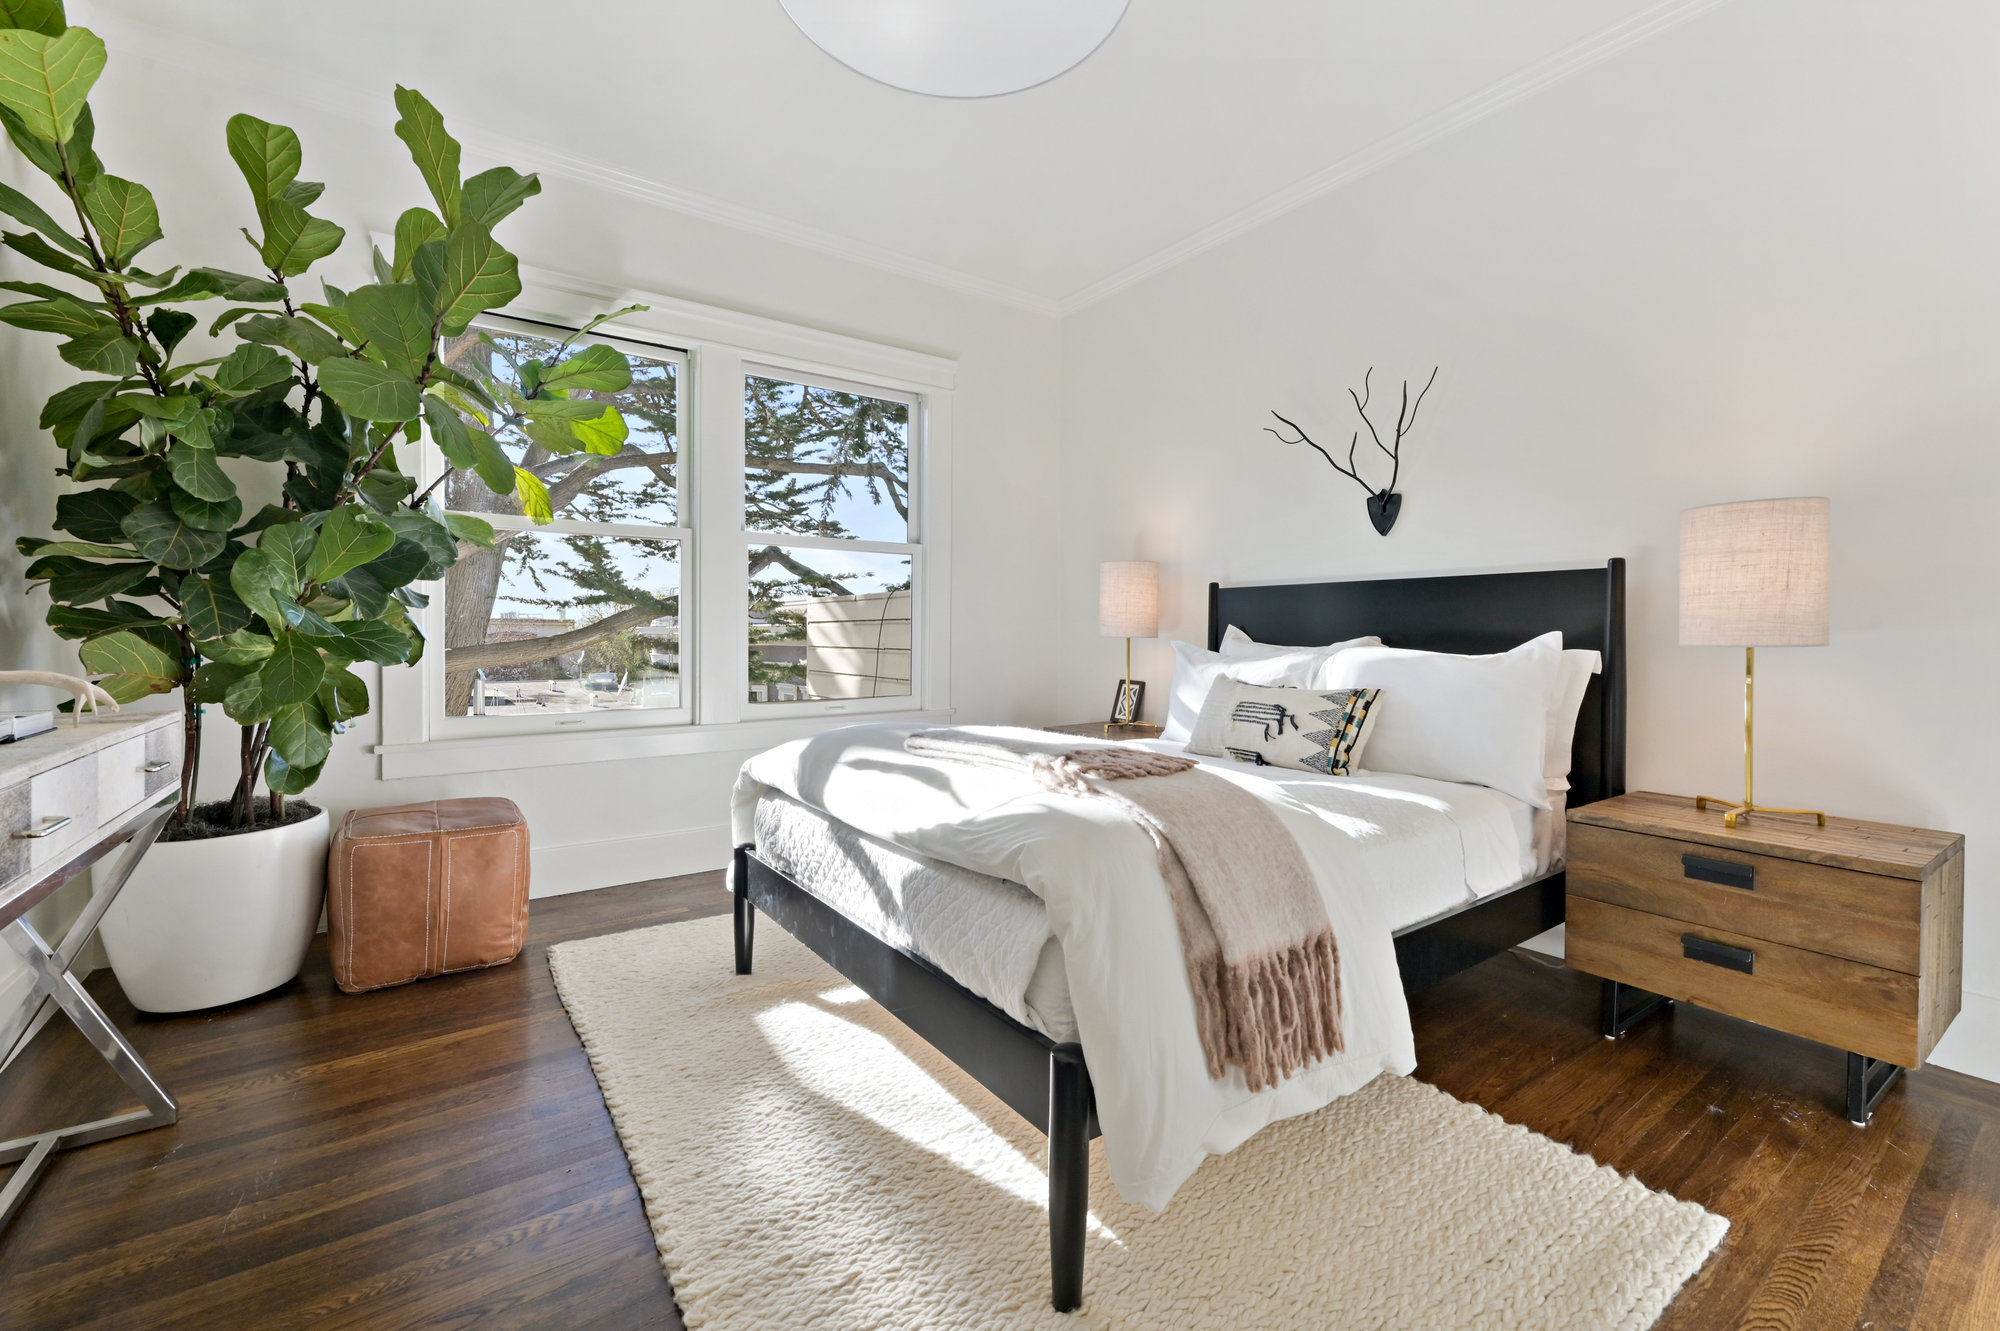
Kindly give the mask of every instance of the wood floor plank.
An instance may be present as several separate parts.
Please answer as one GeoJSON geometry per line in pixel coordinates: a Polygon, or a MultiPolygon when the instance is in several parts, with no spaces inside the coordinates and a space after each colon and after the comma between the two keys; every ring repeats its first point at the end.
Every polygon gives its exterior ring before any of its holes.
{"type": "MultiPolygon", "coordinates": [[[[183,1101],[180,1125],[61,1155],[21,1221],[0,1235],[0,1331],[121,1331],[576,1327],[680,1331],[681,1324],[630,1169],[545,965],[551,942],[717,914],[730,904],[719,875],[697,875],[536,902],[529,949],[514,965],[358,996],[335,991],[321,946],[300,980],[273,995],[215,1013],[153,1019],[132,1013],[107,973],[90,986],[183,1101]]],[[[1542,957],[1512,952],[1421,994],[1411,1005],[1424,1079],[1732,1219],[1723,1248],[1671,1306],[1655,1331],[1839,1326],[1991,1329],[2000,1324],[2000,1089],[1947,1072],[1918,1071],[1893,1090],[1869,1129],[1855,1129],[1839,1115],[1839,1053],[1684,1006],[1608,1042],[1597,1034],[1597,984],[1542,957]]],[[[94,1054],[57,1025],[0,1080],[0,1115],[90,1110],[120,1098],[94,1054]]]]}

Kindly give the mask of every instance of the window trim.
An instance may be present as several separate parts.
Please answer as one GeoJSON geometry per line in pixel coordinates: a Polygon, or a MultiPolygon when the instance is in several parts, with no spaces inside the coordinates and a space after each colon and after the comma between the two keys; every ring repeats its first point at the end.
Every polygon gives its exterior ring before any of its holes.
{"type": "MultiPolygon", "coordinates": [[[[951,359],[638,290],[615,288],[523,265],[523,293],[501,316],[572,328],[603,310],[644,303],[650,309],[599,327],[602,335],[684,353],[679,511],[682,548],[683,647],[691,723],[605,722],[583,713],[581,725],[538,724],[526,733],[445,734],[432,721],[442,699],[429,682],[433,668],[386,667],[381,671],[381,742],[374,747],[382,779],[390,779],[695,753],[749,751],[859,719],[933,722],[950,720],[950,521],[951,435],[957,363],[951,359]],[[887,544],[903,554],[906,543],[856,542],[750,530],[744,525],[742,375],[765,370],[846,391],[889,392],[913,397],[911,461],[913,616],[911,696],[753,705],[741,683],[748,652],[748,587],[743,572],[750,542],[825,544],[859,550],[887,544]],[[716,531],[703,515],[735,514],[716,531]]],[[[415,468],[427,485],[442,463],[427,441],[415,468]]]]}

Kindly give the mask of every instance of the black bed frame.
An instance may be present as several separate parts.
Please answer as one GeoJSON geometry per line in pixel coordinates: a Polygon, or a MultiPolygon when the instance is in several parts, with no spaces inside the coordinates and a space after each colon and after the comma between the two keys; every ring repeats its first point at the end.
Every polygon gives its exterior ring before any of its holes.
{"type": "MultiPolygon", "coordinates": [[[[1560,628],[1568,647],[1598,650],[1604,667],[1586,691],[1575,734],[1569,805],[1574,807],[1623,793],[1625,762],[1624,560],[1615,558],[1602,568],[1234,587],[1209,584],[1208,646],[1213,650],[1232,623],[1260,642],[1319,644],[1375,633],[1388,645],[1470,654],[1504,651],[1533,636],[1560,628]]],[[[734,849],[735,970],[751,973],[755,910],[761,910],[1047,1136],[1052,1302],[1059,1312],[1082,1305],[1090,1139],[1099,1134],[1090,1079],[1081,1045],[1056,1041],[1014,1020],[921,958],[881,941],[760,860],[748,844],[734,849]]],[[[1558,872],[1400,932],[1394,942],[1404,990],[1413,994],[1559,924],[1564,920],[1564,875],[1558,872]]]]}

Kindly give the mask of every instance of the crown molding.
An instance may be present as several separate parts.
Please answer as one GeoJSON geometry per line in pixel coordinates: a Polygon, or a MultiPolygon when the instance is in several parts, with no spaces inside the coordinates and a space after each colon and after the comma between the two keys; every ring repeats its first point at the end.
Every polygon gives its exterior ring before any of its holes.
{"type": "MultiPolygon", "coordinates": [[[[513,137],[454,116],[454,127],[469,153],[622,195],[649,205],[1050,319],[1066,318],[1417,152],[1729,0],[1660,0],[1648,7],[1529,65],[1130,265],[1059,299],[653,179],[596,159],[513,137]]],[[[72,3],[82,22],[130,38],[131,45],[112,54],[183,69],[208,67],[217,47],[152,24],[99,10],[87,0],[72,3]]],[[[352,122],[387,128],[394,117],[374,110],[376,88],[289,71],[281,78],[260,79],[271,95],[352,122]]],[[[238,70],[233,76],[259,78],[254,72],[238,70]]]]}
{"type": "MultiPolygon", "coordinates": [[[[658,181],[593,158],[501,133],[454,114],[451,128],[469,155],[505,162],[519,169],[566,179],[695,218],[1050,319],[1060,316],[1060,303],[1055,298],[698,192],[658,181]]],[[[353,80],[338,80],[286,71],[282,79],[262,76],[253,68],[232,68],[232,78],[260,81],[269,95],[356,123],[386,129],[395,117],[371,108],[388,103],[385,90],[353,80]]],[[[72,5],[76,21],[128,41],[112,48],[114,59],[131,58],[180,70],[212,67],[217,47],[146,22],[98,9],[86,2],[72,5]]]]}
{"type": "Polygon", "coordinates": [[[1068,317],[1371,174],[1573,76],[1606,61],[1729,0],[1662,0],[1642,11],[1541,58],[1504,79],[1405,126],[1314,173],[1066,297],[1058,303],[1060,316],[1068,317]]]}

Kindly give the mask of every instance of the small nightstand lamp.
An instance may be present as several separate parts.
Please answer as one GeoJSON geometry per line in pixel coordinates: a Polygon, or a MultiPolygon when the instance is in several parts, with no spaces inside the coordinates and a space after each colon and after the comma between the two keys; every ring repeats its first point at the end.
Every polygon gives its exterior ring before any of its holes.
{"type": "MultiPolygon", "coordinates": [[[[1123,711],[1132,695],[1131,640],[1136,637],[1150,638],[1158,635],[1159,567],[1157,563],[1142,561],[1112,561],[1100,565],[1100,635],[1126,638],[1126,666],[1119,710],[1123,711]]],[[[1145,724],[1134,714],[1122,719],[1128,724],[1145,724]]]]}
{"type": "Polygon", "coordinates": [[[1741,646],[1745,648],[1744,798],[1740,804],[1710,797],[1697,797],[1697,810],[1713,803],[1726,809],[1725,826],[1734,829],[1744,815],[1756,812],[1814,815],[1823,827],[1827,817],[1820,811],[1754,805],[1754,655],[1758,646],[1816,646],[1828,643],[1829,500],[1815,496],[1727,503],[1685,510],[1681,516],[1679,641],[1683,645],[1741,646]]]}

